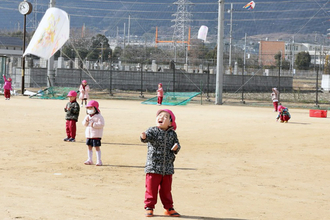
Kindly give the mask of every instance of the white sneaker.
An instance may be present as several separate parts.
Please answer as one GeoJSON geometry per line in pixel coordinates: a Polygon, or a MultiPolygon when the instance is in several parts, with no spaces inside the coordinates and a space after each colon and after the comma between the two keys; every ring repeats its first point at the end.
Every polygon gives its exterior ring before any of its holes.
{"type": "Polygon", "coordinates": [[[103,166],[102,161],[98,161],[96,164],[96,166],[102,166],[102,164],[103,166]]]}
{"type": "Polygon", "coordinates": [[[93,165],[93,162],[91,160],[87,160],[83,163],[86,165],[93,165]]]}

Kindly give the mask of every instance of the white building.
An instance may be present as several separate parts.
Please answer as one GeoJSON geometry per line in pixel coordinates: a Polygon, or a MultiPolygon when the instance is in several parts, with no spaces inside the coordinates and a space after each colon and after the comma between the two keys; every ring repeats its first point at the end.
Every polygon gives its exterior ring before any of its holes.
{"type": "Polygon", "coordinates": [[[295,58],[291,56],[293,53],[295,57],[296,57],[298,53],[303,52],[307,52],[310,54],[311,58],[311,63],[317,65],[322,64],[320,65],[324,64],[325,55],[329,55],[330,53],[330,47],[317,44],[303,43],[286,43],[285,46],[285,55],[287,60],[291,60],[295,58]]]}

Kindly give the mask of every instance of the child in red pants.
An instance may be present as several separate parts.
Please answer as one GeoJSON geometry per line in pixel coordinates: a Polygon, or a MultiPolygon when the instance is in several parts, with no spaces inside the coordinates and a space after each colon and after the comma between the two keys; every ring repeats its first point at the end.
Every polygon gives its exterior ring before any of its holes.
{"type": "Polygon", "coordinates": [[[278,110],[279,94],[279,90],[278,92],[277,88],[272,88],[272,92],[271,95],[273,103],[274,108],[274,112],[277,112],[278,110]]]}
{"type": "Polygon", "coordinates": [[[157,101],[158,105],[162,105],[163,97],[163,92],[162,83],[160,83],[158,84],[157,97],[157,101]]]}
{"type": "Polygon", "coordinates": [[[291,117],[290,112],[289,114],[288,108],[285,107],[281,105],[278,107],[278,111],[279,113],[276,119],[277,119],[277,122],[280,118],[280,122],[282,123],[284,123],[282,122],[287,123],[291,117]]]}
{"type": "Polygon", "coordinates": [[[3,73],[4,84],[5,82],[3,89],[4,87],[4,92],[5,100],[10,100],[10,92],[12,89],[12,84],[11,86],[12,79],[10,78],[6,79],[5,75],[3,73]]]}
{"type": "Polygon", "coordinates": [[[69,101],[64,109],[64,110],[66,113],[66,118],[65,116],[66,122],[66,129],[67,137],[63,140],[66,141],[71,142],[75,142],[76,130],[76,123],[78,120],[80,109],[78,102],[76,100],[77,94],[78,93],[74,91],[70,91],[67,96],[68,98],[69,96],[69,101]]]}
{"type": "Polygon", "coordinates": [[[161,201],[165,210],[164,214],[169,216],[178,217],[181,215],[175,211],[173,207],[173,201],[171,192],[172,182],[172,176],[174,173],[174,164],[175,156],[181,148],[175,131],[176,129],[175,117],[172,111],[168,109],[162,109],[157,112],[156,117],[156,126],[151,127],[141,134],[140,138],[143,143],[148,143],[148,148],[147,159],[145,168],[146,178],[145,206],[146,214],[147,217],[153,217],[153,210],[157,202],[157,196],[159,192],[161,201]]]}

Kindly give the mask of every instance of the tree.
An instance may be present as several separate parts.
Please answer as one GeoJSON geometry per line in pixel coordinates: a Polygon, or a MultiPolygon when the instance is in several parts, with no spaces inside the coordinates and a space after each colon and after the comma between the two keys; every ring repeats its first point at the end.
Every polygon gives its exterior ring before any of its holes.
{"type": "Polygon", "coordinates": [[[279,53],[275,54],[274,58],[276,62],[276,66],[280,66],[283,59],[282,57],[282,53],[281,52],[277,52],[279,53]]]}
{"type": "Polygon", "coordinates": [[[92,37],[91,42],[91,46],[89,54],[87,55],[87,59],[103,61],[108,60],[108,56],[109,52],[111,54],[112,52],[110,48],[109,42],[107,38],[104,35],[100,34],[95,35],[97,36],[92,37]]]}
{"type": "Polygon", "coordinates": [[[309,53],[307,52],[299,52],[297,55],[295,64],[296,64],[297,69],[302,70],[308,70],[310,65],[311,59],[311,57],[309,53]]]}
{"type": "Polygon", "coordinates": [[[281,53],[282,52],[278,52],[274,57],[276,61],[276,66],[279,67],[277,66],[281,65],[281,68],[287,70],[291,69],[290,68],[290,62],[287,60],[285,60],[281,53]],[[280,62],[282,63],[279,63],[280,62]]]}
{"type": "Polygon", "coordinates": [[[329,55],[326,55],[325,59],[324,70],[324,74],[328,74],[329,76],[330,72],[330,59],[329,55]]]}
{"type": "Polygon", "coordinates": [[[117,46],[116,46],[114,50],[111,54],[112,62],[113,62],[117,63],[119,59],[122,55],[123,49],[121,47],[117,46]]]}

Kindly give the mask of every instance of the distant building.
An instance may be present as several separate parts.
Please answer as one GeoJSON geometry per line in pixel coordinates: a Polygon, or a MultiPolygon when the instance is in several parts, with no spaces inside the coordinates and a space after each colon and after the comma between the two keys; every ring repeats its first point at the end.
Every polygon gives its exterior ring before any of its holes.
{"type": "Polygon", "coordinates": [[[285,54],[285,42],[283,41],[260,41],[259,48],[259,64],[265,66],[272,66],[276,65],[275,55],[279,53],[282,53],[283,56],[281,57],[283,58],[285,54]]]}
{"type": "Polygon", "coordinates": [[[12,56],[22,56],[23,52],[23,40],[20,38],[16,37],[0,36],[0,55],[5,56],[11,57],[12,56]]]}
{"type": "Polygon", "coordinates": [[[315,65],[324,64],[324,58],[326,57],[324,56],[329,54],[330,48],[329,46],[324,46],[319,44],[301,43],[287,43],[285,47],[286,53],[286,59],[291,60],[292,58],[292,53],[296,57],[298,53],[303,52],[308,52],[311,57],[311,64],[317,64],[315,65]]]}

